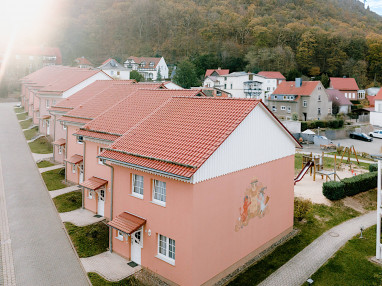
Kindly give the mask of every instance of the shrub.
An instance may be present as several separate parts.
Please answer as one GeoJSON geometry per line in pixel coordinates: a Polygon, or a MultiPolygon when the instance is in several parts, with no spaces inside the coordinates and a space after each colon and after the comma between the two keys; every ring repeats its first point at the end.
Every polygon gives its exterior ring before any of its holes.
{"type": "Polygon", "coordinates": [[[333,181],[329,181],[331,182],[327,182],[323,183],[323,195],[330,200],[337,200],[341,199],[345,197],[345,185],[343,182],[333,181]]]}
{"type": "Polygon", "coordinates": [[[378,164],[370,164],[369,167],[369,172],[374,172],[378,171],[378,164]]]}
{"type": "Polygon", "coordinates": [[[301,122],[301,130],[302,132],[308,129],[308,125],[306,121],[302,121],[304,122],[301,122]]]}
{"type": "Polygon", "coordinates": [[[308,128],[309,129],[315,129],[316,128],[315,121],[309,121],[307,122],[308,128]]]}
{"type": "Polygon", "coordinates": [[[348,196],[352,196],[357,194],[363,192],[373,189],[377,187],[377,172],[370,172],[368,173],[362,174],[348,178],[343,179],[342,181],[345,185],[345,194],[348,196]]]}
{"type": "Polygon", "coordinates": [[[312,202],[309,200],[297,198],[295,198],[294,201],[294,218],[298,220],[299,221],[303,220],[312,207],[312,202]]]}
{"type": "Polygon", "coordinates": [[[327,122],[326,121],[318,120],[314,122],[316,123],[315,124],[316,128],[325,128],[327,126],[327,122]]]}

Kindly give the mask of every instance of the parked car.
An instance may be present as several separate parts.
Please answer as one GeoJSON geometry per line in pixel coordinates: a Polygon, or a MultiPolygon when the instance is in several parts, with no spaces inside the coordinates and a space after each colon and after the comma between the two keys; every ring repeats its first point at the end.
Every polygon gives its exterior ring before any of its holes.
{"type": "Polygon", "coordinates": [[[381,138],[382,140],[382,130],[376,130],[374,131],[369,133],[369,136],[372,137],[381,138]]]}
{"type": "Polygon", "coordinates": [[[352,139],[363,140],[361,141],[366,141],[370,142],[373,141],[373,138],[369,136],[364,133],[351,132],[349,137],[352,139]]]}

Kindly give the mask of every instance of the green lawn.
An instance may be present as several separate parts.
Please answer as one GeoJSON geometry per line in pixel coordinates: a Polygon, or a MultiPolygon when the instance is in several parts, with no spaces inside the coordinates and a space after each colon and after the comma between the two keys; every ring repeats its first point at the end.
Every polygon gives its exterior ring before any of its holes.
{"type": "Polygon", "coordinates": [[[257,285],[284,264],[309,244],[327,230],[342,222],[352,218],[358,216],[358,212],[350,208],[346,207],[341,203],[337,202],[330,207],[325,205],[321,205],[315,204],[307,215],[306,220],[299,221],[295,221],[295,227],[300,229],[300,233],[293,238],[277,248],[270,254],[254,265],[250,267],[228,285],[257,285]]]}
{"type": "Polygon", "coordinates": [[[42,160],[44,161],[39,161],[41,162],[37,163],[38,168],[44,168],[53,166],[56,164],[49,162],[51,161],[42,160]]]}
{"type": "Polygon", "coordinates": [[[61,169],[57,169],[45,172],[41,174],[44,181],[48,190],[51,191],[51,190],[55,190],[67,187],[62,181],[65,179],[64,171],[61,171],[65,169],[63,168],[61,169]]]}
{"type": "Polygon", "coordinates": [[[76,191],[75,191],[58,196],[54,198],[53,199],[54,202],[58,212],[62,213],[63,212],[67,212],[75,210],[81,207],[82,205],[82,194],[80,190],[76,191]]]}
{"type": "Polygon", "coordinates": [[[19,113],[24,112],[24,108],[22,107],[15,107],[14,109],[15,113],[19,113]]]}
{"type": "Polygon", "coordinates": [[[44,137],[41,137],[32,142],[28,143],[32,152],[32,153],[47,154],[51,153],[53,152],[53,148],[52,144],[48,141],[48,139],[44,137]]]}
{"type": "Polygon", "coordinates": [[[89,271],[88,276],[93,286],[141,286],[145,285],[143,284],[133,276],[126,278],[117,282],[110,282],[106,280],[96,273],[90,272],[89,271]]]}
{"type": "MultiPolygon", "coordinates": [[[[345,285],[349,286],[368,285],[382,285],[382,268],[379,266],[369,261],[368,258],[375,256],[376,234],[376,227],[374,226],[365,231],[364,234],[365,239],[358,239],[359,235],[357,235],[352,239],[339,251],[323,266],[311,277],[314,281],[313,285],[345,285]]],[[[308,283],[303,284],[308,286],[308,283]]]]}
{"type": "Polygon", "coordinates": [[[21,114],[17,114],[18,121],[19,120],[25,120],[27,117],[27,113],[19,113],[21,114]]]}
{"type": "MultiPolygon", "coordinates": [[[[361,160],[365,160],[369,161],[374,162],[374,160],[370,158],[364,157],[360,156],[362,155],[357,155],[357,157],[360,161],[361,158],[361,160]]],[[[340,160],[342,155],[342,151],[339,155],[338,152],[331,152],[329,153],[325,153],[328,154],[334,155],[336,154],[338,159],[340,160]]],[[[343,157],[343,162],[344,162],[348,159],[348,155],[346,152],[343,157]]],[[[351,153],[350,158],[356,159],[355,155],[351,153]]]]}
{"type": "Polygon", "coordinates": [[[26,140],[30,140],[38,134],[38,127],[34,127],[34,128],[24,131],[24,135],[26,139],[26,140]]]}
{"type": "Polygon", "coordinates": [[[31,119],[21,122],[20,123],[21,128],[23,129],[27,129],[32,123],[32,119],[31,119]]]}
{"type": "Polygon", "coordinates": [[[108,247],[108,243],[109,229],[105,223],[101,222],[96,223],[88,226],[82,227],[78,227],[71,223],[66,222],[65,226],[69,234],[79,256],[80,257],[88,257],[96,255],[106,251],[108,247]]]}

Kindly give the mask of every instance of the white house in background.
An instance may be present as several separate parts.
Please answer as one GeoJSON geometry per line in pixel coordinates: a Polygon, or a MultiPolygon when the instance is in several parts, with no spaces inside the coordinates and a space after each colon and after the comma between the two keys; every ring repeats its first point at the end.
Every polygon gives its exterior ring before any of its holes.
{"type": "Polygon", "coordinates": [[[163,85],[168,89],[183,89],[182,87],[170,81],[166,81],[162,83],[164,84],[163,85]]]}
{"type": "Polygon", "coordinates": [[[249,98],[262,99],[267,105],[267,100],[269,95],[274,91],[281,82],[285,81],[285,77],[279,72],[269,72],[265,71],[257,74],[242,72],[234,72],[229,74],[221,75],[212,74],[206,77],[203,84],[204,87],[211,87],[218,88],[230,93],[233,97],[242,98],[249,98]]]}
{"type": "Polygon", "coordinates": [[[122,80],[129,80],[130,78],[130,69],[126,68],[122,64],[118,63],[115,59],[109,58],[109,59],[103,62],[101,66],[97,68],[103,71],[111,77],[115,79],[122,80]]]}
{"type": "Polygon", "coordinates": [[[160,79],[167,79],[169,76],[169,72],[168,67],[163,57],[159,58],[160,57],[138,57],[130,56],[124,63],[125,68],[129,68],[129,69],[137,71],[144,76],[145,80],[158,80],[158,74],[160,74],[160,79]]]}
{"type": "Polygon", "coordinates": [[[374,111],[370,111],[370,124],[377,126],[381,126],[382,128],[382,90],[381,88],[377,94],[376,93],[375,100],[375,104],[374,111]]]}

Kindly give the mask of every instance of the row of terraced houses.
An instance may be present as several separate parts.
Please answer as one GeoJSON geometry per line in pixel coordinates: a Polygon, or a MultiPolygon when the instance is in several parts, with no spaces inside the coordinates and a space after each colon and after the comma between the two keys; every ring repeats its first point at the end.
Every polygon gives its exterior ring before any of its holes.
{"type": "Polygon", "coordinates": [[[105,217],[108,223],[110,233],[109,250],[140,265],[171,285],[212,285],[220,280],[290,233],[293,227],[294,153],[299,144],[261,100],[240,98],[220,98],[207,96],[200,90],[169,89],[167,83],[137,83],[133,81],[114,80],[103,72],[62,66],[47,66],[27,76],[22,79],[22,104],[42,133],[50,137],[54,145],[54,160],[65,164],[67,182],[80,185],[82,189],[83,208],[105,217]]]}

